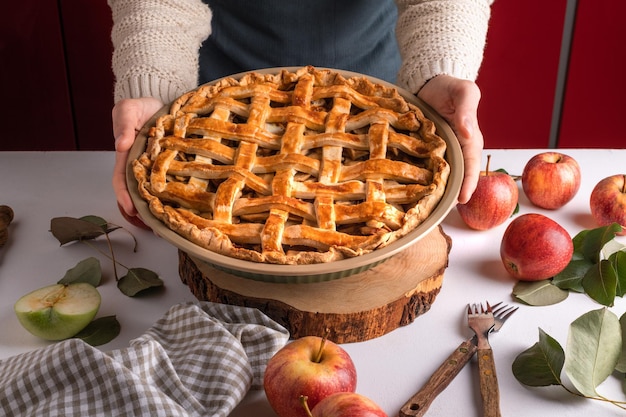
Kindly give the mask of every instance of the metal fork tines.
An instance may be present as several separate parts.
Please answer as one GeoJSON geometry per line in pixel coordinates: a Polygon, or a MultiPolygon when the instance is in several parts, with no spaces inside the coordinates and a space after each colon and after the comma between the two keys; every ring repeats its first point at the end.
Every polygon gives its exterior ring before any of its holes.
{"type": "Polygon", "coordinates": [[[492,309],[492,308],[487,301],[487,309],[481,304],[476,304],[468,305],[468,321],[469,327],[475,332],[478,342],[478,349],[490,349],[488,338],[488,334],[492,331],[495,325],[495,320],[492,309]]]}
{"type": "Polygon", "coordinates": [[[499,302],[491,306],[494,317],[495,322],[493,327],[492,332],[496,332],[500,330],[500,329],[504,323],[511,315],[517,311],[519,307],[509,306],[505,304],[503,306],[502,302],[499,302]]]}
{"type": "Polygon", "coordinates": [[[496,322],[492,308],[487,302],[485,307],[481,304],[468,305],[468,321],[469,327],[473,330],[476,335],[478,343],[478,349],[477,354],[481,394],[483,401],[483,409],[485,417],[501,417],[499,402],[499,390],[495,365],[493,354],[488,338],[489,333],[494,329],[496,322]]]}

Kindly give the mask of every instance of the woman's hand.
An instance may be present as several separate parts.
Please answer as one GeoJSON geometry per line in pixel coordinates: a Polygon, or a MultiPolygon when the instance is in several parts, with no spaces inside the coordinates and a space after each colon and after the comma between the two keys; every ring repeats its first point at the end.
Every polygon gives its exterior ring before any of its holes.
{"type": "Polygon", "coordinates": [[[481,95],[479,88],[474,82],[460,79],[446,75],[439,75],[428,81],[418,93],[418,96],[436,110],[451,126],[458,138],[463,154],[465,166],[465,172],[463,182],[458,200],[462,204],[468,201],[476,188],[481,168],[480,167],[484,140],[478,124],[477,115],[478,106],[481,95]]]}
{"type": "Polygon", "coordinates": [[[137,212],[132,202],[126,183],[126,166],[128,154],[134,142],[136,136],[138,132],[143,126],[163,105],[161,101],[155,98],[147,97],[148,98],[130,99],[125,99],[120,101],[113,107],[112,114],[112,121],[116,152],[112,183],[120,209],[131,218],[137,216],[137,212]]]}

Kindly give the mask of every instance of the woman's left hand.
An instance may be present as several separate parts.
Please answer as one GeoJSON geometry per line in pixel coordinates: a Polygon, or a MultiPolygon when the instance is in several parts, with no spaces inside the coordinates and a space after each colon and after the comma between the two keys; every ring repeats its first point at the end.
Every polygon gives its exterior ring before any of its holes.
{"type": "Polygon", "coordinates": [[[480,90],[476,83],[446,75],[438,75],[427,82],[422,88],[417,95],[447,120],[457,136],[462,150],[465,166],[465,173],[458,201],[463,204],[469,200],[476,188],[481,168],[481,160],[484,143],[483,136],[478,125],[477,114],[478,106],[481,96],[480,90]]]}

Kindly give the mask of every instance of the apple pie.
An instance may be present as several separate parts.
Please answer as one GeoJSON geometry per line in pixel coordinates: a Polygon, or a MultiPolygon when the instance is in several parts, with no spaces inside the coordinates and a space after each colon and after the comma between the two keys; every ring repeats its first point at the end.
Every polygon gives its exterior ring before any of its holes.
{"type": "Polygon", "coordinates": [[[283,69],[271,74],[254,72],[204,85],[179,97],[149,128],[145,150],[132,164],[133,174],[138,182],[139,195],[147,201],[151,213],[171,229],[197,245],[221,254],[249,261],[278,264],[313,264],[358,256],[381,248],[407,234],[426,219],[442,198],[451,169],[445,158],[446,143],[435,131],[435,126],[418,107],[404,99],[396,89],[362,76],[345,76],[335,71],[308,66],[291,71],[283,69]]]}

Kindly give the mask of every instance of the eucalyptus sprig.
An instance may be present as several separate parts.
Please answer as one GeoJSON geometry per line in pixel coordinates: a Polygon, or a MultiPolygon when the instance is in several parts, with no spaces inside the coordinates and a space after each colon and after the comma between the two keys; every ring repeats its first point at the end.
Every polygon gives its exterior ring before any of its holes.
{"type": "Polygon", "coordinates": [[[548,281],[530,282],[518,282],[513,289],[513,295],[519,300],[531,305],[545,305],[558,303],[566,298],[570,292],[584,293],[602,305],[612,307],[616,297],[623,297],[626,293],[626,246],[615,240],[617,233],[622,232],[622,228],[617,222],[610,225],[582,231],[573,238],[574,250],[572,258],[564,270],[548,281]]]}
{"type": "MultiPolygon", "coordinates": [[[[559,385],[572,395],[610,403],[626,411],[626,401],[610,399],[598,393],[597,389],[610,375],[615,375],[623,381],[626,376],[626,342],[623,338],[626,334],[626,313],[618,320],[617,316],[605,307],[584,314],[571,323],[565,350],[555,339],[539,328],[539,341],[516,357],[512,365],[512,370],[516,379],[524,385],[536,387],[559,385]],[[566,386],[561,377],[563,370],[573,387],[566,386]]],[[[626,385],[622,384],[622,389],[626,394],[626,385]]]]}
{"type": "MultiPolygon", "coordinates": [[[[101,317],[91,321],[86,327],[73,337],[81,339],[92,346],[98,346],[109,342],[119,335],[122,327],[115,316],[107,316],[101,317]]],[[[86,283],[96,287],[100,286],[102,274],[100,263],[98,259],[93,257],[89,257],[67,270],[63,278],[58,281],[57,284],[69,285],[73,283],[86,283]]]]}
{"type": "MultiPolygon", "coordinates": [[[[116,230],[127,230],[122,227],[108,222],[104,219],[97,216],[90,215],[79,218],[67,217],[57,217],[52,219],[50,230],[54,237],[60,242],[61,246],[68,243],[76,241],[86,244],[101,253],[112,261],[115,279],[121,292],[128,296],[134,296],[149,288],[159,287],[163,286],[163,280],[154,272],[144,268],[129,268],[118,261],[115,257],[111,240],[108,235],[116,230]],[[106,240],[109,251],[109,253],[104,252],[98,247],[91,244],[91,241],[103,235],[106,240]],[[117,264],[127,270],[126,275],[119,277],[117,269],[117,264]]],[[[133,235],[127,231],[134,241],[133,253],[137,251],[137,241],[133,235]]]]}

